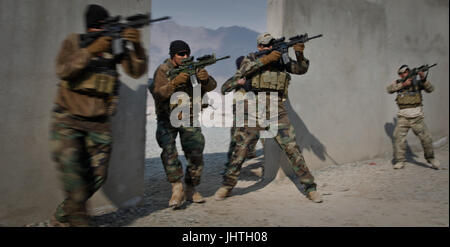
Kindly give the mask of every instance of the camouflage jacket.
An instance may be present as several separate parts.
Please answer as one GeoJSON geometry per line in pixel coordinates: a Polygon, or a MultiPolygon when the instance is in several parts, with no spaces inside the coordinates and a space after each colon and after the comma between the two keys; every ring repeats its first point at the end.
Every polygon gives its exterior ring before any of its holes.
{"type": "Polygon", "coordinates": [[[251,53],[243,59],[241,66],[236,72],[235,77],[240,78],[246,77],[247,78],[251,78],[255,74],[260,73],[267,70],[274,71],[279,71],[286,72],[299,75],[303,74],[307,72],[309,67],[309,60],[302,55],[297,57],[297,61],[290,59],[290,61],[287,65],[283,65],[279,62],[274,63],[264,66],[259,59],[256,58],[253,53],[251,53]]]}
{"type": "MultiPolygon", "coordinates": [[[[397,82],[399,81],[395,80],[389,84],[386,89],[388,90],[386,91],[390,94],[397,92],[401,92],[403,90],[415,90],[411,87],[408,87],[404,88],[402,84],[397,82]]],[[[434,89],[434,88],[430,81],[428,80],[423,83],[417,88],[415,89],[419,91],[424,90],[428,93],[431,93],[434,89]]]]}
{"type": "MultiPolygon", "coordinates": [[[[95,118],[105,116],[114,111],[116,106],[119,99],[119,84],[118,80],[115,86],[113,95],[106,98],[97,97],[76,92],[64,87],[60,83],[55,102],[59,107],[72,115],[89,118],[95,118]]],[[[61,80],[70,81],[82,78],[83,74],[91,59],[93,58],[86,48],[81,48],[79,44],[80,38],[80,34],[70,34],[63,42],[56,58],[56,71],[57,75],[61,80]]],[[[137,51],[129,51],[125,57],[116,63],[120,63],[126,74],[134,78],[138,78],[146,72],[147,68],[147,59],[144,48],[138,47],[137,51]]]]}
{"type": "MultiPolygon", "coordinates": [[[[191,84],[189,79],[186,83],[176,88],[170,82],[167,72],[174,68],[174,67],[170,59],[166,59],[156,70],[153,77],[153,83],[152,95],[155,101],[155,108],[156,114],[158,119],[162,119],[167,120],[170,118],[171,107],[170,106],[170,99],[173,93],[181,91],[182,92],[186,92],[190,97],[192,102],[193,93],[191,84]]],[[[201,93],[202,97],[207,92],[211,91],[215,89],[217,85],[217,83],[213,77],[209,76],[208,80],[204,82],[200,82],[201,86],[201,93]]],[[[193,112],[191,103],[191,116],[193,112]]]]}
{"type": "MultiPolygon", "coordinates": [[[[251,53],[243,59],[241,66],[237,71],[234,76],[236,78],[246,78],[246,85],[242,86],[247,90],[252,90],[251,84],[254,76],[259,76],[267,71],[276,72],[284,72],[301,75],[307,72],[309,67],[309,60],[305,58],[302,54],[296,57],[297,60],[295,61],[290,58],[290,62],[284,65],[280,61],[271,63],[267,65],[263,65],[259,59],[255,57],[254,53],[251,53]]],[[[287,90],[290,78],[287,74],[287,84],[285,85],[285,89],[281,96],[279,95],[280,100],[284,101],[287,97],[287,90]]],[[[239,87],[237,80],[234,82],[230,82],[229,90],[231,88],[233,89],[239,87]]]]}
{"type": "Polygon", "coordinates": [[[235,76],[231,76],[222,86],[221,88],[221,92],[224,96],[227,93],[231,92],[234,90],[238,90],[243,89],[242,86],[237,83],[239,79],[235,76]]]}

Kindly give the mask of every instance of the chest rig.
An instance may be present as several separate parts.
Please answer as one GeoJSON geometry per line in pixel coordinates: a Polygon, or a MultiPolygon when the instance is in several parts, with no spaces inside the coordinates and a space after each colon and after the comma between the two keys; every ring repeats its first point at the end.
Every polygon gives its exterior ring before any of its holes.
{"type": "MultiPolygon", "coordinates": [[[[416,79],[413,79],[417,81],[413,81],[412,85],[406,88],[399,90],[396,99],[396,101],[400,109],[410,108],[414,108],[422,105],[422,98],[421,89],[422,89],[420,85],[416,79]]],[[[397,81],[398,84],[401,81],[397,81]]]]}
{"type": "MultiPolygon", "coordinates": [[[[291,78],[289,73],[285,72],[284,66],[280,63],[272,63],[263,70],[252,75],[250,79],[251,87],[251,91],[256,92],[278,92],[279,96],[284,100],[287,98],[288,92],[288,88],[291,78]]],[[[257,58],[252,54],[248,57],[253,61],[257,58]]]]}
{"type": "MultiPolygon", "coordinates": [[[[117,62],[118,64],[118,58],[114,57],[111,53],[107,52],[103,52],[102,56],[92,57],[87,66],[83,70],[80,75],[73,79],[67,81],[63,80],[60,84],[71,90],[79,93],[86,94],[98,97],[107,97],[112,95],[114,91],[115,85],[117,81],[118,73],[116,67],[117,62]]],[[[80,35],[80,44],[83,39],[83,35],[80,35]]]]}

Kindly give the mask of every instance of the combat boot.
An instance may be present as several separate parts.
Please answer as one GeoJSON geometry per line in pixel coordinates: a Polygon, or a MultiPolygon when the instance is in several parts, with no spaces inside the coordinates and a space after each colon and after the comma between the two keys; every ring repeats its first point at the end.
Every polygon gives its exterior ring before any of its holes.
{"type": "Polygon", "coordinates": [[[197,203],[201,203],[205,202],[205,200],[199,192],[195,190],[195,187],[191,185],[187,185],[186,184],[185,195],[186,200],[192,202],[197,203]]]}
{"type": "Polygon", "coordinates": [[[59,204],[52,217],[50,220],[50,225],[56,227],[69,227],[70,225],[68,222],[67,214],[64,212],[63,208],[66,202],[66,200],[65,200],[60,204],[59,204]]]}
{"type": "Polygon", "coordinates": [[[404,168],[405,164],[404,162],[398,162],[394,165],[394,169],[400,169],[404,168]]]}
{"type": "Polygon", "coordinates": [[[89,227],[90,225],[90,218],[86,213],[80,212],[79,213],[75,213],[71,215],[68,216],[68,221],[71,227],[89,227]]]}
{"type": "Polygon", "coordinates": [[[320,203],[324,201],[323,200],[320,194],[315,190],[313,191],[309,191],[311,192],[307,193],[307,198],[316,203],[320,203]]]}
{"type": "Polygon", "coordinates": [[[221,186],[216,192],[214,196],[214,199],[218,201],[224,200],[227,197],[231,195],[231,193],[232,187],[228,186],[221,186]]]}
{"type": "Polygon", "coordinates": [[[440,169],[440,162],[436,159],[432,158],[434,159],[431,159],[427,160],[428,164],[431,165],[432,168],[438,170],[440,169]]]}
{"type": "Polygon", "coordinates": [[[67,219],[63,219],[59,218],[54,215],[53,215],[51,219],[50,220],[50,226],[55,227],[70,227],[70,224],[68,223],[67,219]]]}
{"type": "Polygon", "coordinates": [[[172,207],[177,208],[181,207],[185,200],[185,196],[183,190],[183,186],[181,182],[174,182],[176,183],[171,183],[172,185],[172,194],[171,198],[169,202],[169,207],[172,207]]]}

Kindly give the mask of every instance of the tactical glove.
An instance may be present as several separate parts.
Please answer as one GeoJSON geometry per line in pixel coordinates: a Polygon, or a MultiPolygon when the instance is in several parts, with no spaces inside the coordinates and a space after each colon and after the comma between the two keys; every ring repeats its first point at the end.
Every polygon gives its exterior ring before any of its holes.
{"type": "Polygon", "coordinates": [[[97,39],[90,45],[86,48],[90,54],[95,54],[106,51],[110,49],[112,37],[106,36],[102,36],[97,39]]]}
{"type": "Polygon", "coordinates": [[[174,78],[170,83],[174,85],[175,87],[181,85],[179,84],[183,84],[186,83],[189,77],[190,76],[186,73],[181,72],[181,73],[174,78]]]}
{"type": "Polygon", "coordinates": [[[293,46],[294,50],[294,51],[298,52],[303,53],[305,47],[304,43],[298,43],[293,46]]]}
{"type": "Polygon", "coordinates": [[[266,65],[271,63],[274,62],[278,61],[281,57],[281,53],[275,50],[269,54],[264,56],[259,59],[263,65],[266,65]]]}
{"type": "Polygon", "coordinates": [[[197,73],[196,75],[197,75],[198,80],[203,81],[204,81],[208,80],[209,76],[208,72],[204,69],[200,69],[197,73]]]}
{"type": "Polygon", "coordinates": [[[126,29],[125,29],[121,36],[122,36],[123,39],[130,41],[134,43],[140,43],[140,31],[137,29],[132,28],[128,28],[126,29]]]}
{"type": "Polygon", "coordinates": [[[412,79],[410,79],[406,80],[406,81],[402,83],[402,87],[406,87],[411,85],[412,83],[412,79]]]}

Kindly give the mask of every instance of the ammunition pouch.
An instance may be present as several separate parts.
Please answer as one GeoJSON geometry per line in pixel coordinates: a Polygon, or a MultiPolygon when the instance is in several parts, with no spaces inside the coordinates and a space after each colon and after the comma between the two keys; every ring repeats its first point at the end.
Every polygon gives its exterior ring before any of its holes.
{"type": "Polygon", "coordinates": [[[257,92],[268,92],[275,91],[279,93],[285,100],[288,94],[288,88],[291,77],[288,73],[279,71],[266,71],[256,75],[251,78],[251,83],[252,91],[257,92]]]}
{"type": "Polygon", "coordinates": [[[61,83],[62,86],[79,93],[84,94],[100,97],[107,97],[112,95],[114,91],[116,80],[117,82],[117,76],[105,73],[87,73],[87,75],[81,77],[74,80],[68,81],[63,80],[61,83]]]}
{"type": "Polygon", "coordinates": [[[397,103],[400,109],[410,108],[414,108],[422,105],[422,96],[420,92],[418,91],[406,91],[398,93],[396,100],[397,103]]]}
{"type": "Polygon", "coordinates": [[[71,90],[82,94],[86,94],[98,97],[107,97],[112,95],[113,93],[118,76],[116,69],[116,61],[114,58],[110,58],[96,57],[91,60],[86,68],[82,71],[80,75],[75,78],[68,81],[62,81],[61,85],[71,90]]]}

